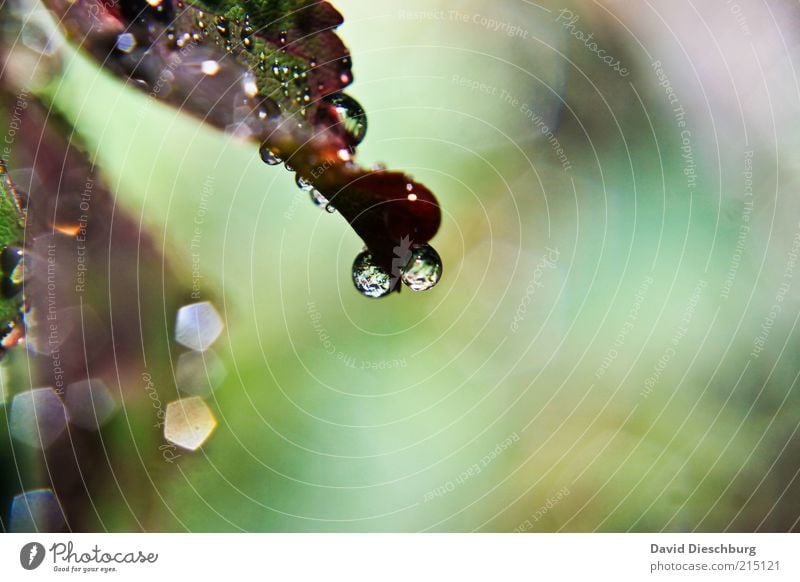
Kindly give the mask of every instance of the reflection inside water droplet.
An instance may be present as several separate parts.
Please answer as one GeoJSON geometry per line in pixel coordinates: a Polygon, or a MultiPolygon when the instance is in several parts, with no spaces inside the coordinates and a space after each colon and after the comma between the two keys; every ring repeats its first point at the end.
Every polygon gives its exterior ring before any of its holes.
{"type": "Polygon", "coordinates": [[[367,251],[363,251],[356,258],[353,264],[352,271],[352,276],[355,287],[359,292],[368,297],[377,298],[384,296],[390,292],[392,287],[392,280],[391,276],[374,262],[371,254],[367,251]]]}
{"type": "Polygon", "coordinates": [[[413,291],[425,291],[430,289],[436,285],[441,278],[442,270],[442,262],[440,257],[432,246],[425,244],[412,249],[410,258],[402,274],[402,282],[413,291]]]}

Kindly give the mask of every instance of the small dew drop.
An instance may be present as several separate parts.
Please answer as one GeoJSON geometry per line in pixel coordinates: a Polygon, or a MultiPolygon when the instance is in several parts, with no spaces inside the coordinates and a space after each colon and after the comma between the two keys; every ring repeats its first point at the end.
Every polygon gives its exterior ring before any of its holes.
{"type": "Polygon", "coordinates": [[[263,162],[268,165],[272,166],[280,164],[283,160],[270,148],[265,144],[260,147],[260,155],[263,162]]]}
{"type": "Polygon", "coordinates": [[[413,291],[425,291],[434,287],[440,280],[442,273],[442,262],[440,257],[432,246],[425,244],[412,249],[410,258],[402,274],[402,282],[413,291]]]}
{"type": "Polygon", "coordinates": [[[320,193],[317,189],[312,186],[308,191],[312,202],[315,206],[323,208],[329,213],[333,213],[336,211],[335,209],[325,196],[320,193]]]}
{"type": "Polygon", "coordinates": [[[217,16],[215,19],[215,23],[217,32],[224,38],[228,37],[230,33],[230,29],[228,27],[227,19],[223,16],[217,16]]]}
{"type": "Polygon", "coordinates": [[[313,189],[313,185],[302,177],[301,175],[297,174],[296,177],[296,183],[298,187],[303,191],[309,191],[313,189]]]}
{"type": "Polygon", "coordinates": [[[363,295],[373,298],[379,298],[385,296],[391,291],[392,285],[392,279],[390,275],[376,264],[374,262],[371,254],[367,251],[363,251],[356,258],[353,264],[352,271],[352,276],[353,282],[357,290],[363,295]]]}
{"type": "Polygon", "coordinates": [[[247,49],[250,50],[253,46],[252,36],[254,32],[254,30],[250,22],[249,15],[245,15],[243,25],[241,31],[241,37],[243,46],[247,49]]]}

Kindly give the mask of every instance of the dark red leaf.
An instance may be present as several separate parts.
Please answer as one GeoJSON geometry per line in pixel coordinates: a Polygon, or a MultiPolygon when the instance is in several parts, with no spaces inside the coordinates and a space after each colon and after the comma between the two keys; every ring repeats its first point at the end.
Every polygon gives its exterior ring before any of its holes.
{"type": "Polygon", "coordinates": [[[58,17],[71,38],[114,73],[161,100],[171,104],[219,128],[261,143],[264,159],[274,163],[285,160],[307,184],[313,185],[349,222],[364,241],[376,261],[387,272],[391,269],[394,249],[404,238],[413,245],[425,244],[437,233],[441,218],[439,205],[430,190],[397,172],[361,170],[352,159],[366,129],[366,117],[358,104],[340,91],[353,81],[349,53],[334,31],[343,18],[329,3],[304,0],[260,0],[246,3],[223,0],[185,1],[175,0],[65,0],[43,0],[58,17]]]}

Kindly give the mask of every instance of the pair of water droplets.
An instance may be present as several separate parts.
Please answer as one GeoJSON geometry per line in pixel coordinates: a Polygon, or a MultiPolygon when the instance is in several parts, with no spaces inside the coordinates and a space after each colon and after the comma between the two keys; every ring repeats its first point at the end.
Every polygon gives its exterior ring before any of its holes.
{"type": "MultiPolygon", "coordinates": [[[[393,272],[389,273],[376,263],[368,250],[364,250],[356,257],[352,269],[352,279],[357,290],[366,297],[378,298],[388,295],[396,288],[398,279],[405,285],[413,291],[425,291],[434,287],[440,279],[442,274],[442,260],[434,248],[426,243],[409,249],[403,253],[395,253],[400,260],[399,266],[393,267],[393,272]]],[[[399,264],[393,260],[393,265],[399,264]]]]}
{"type": "MultiPolygon", "coordinates": [[[[411,247],[402,245],[395,249],[396,258],[393,262],[393,272],[389,273],[375,262],[370,252],[366,249],[357,256],[352,266],[352,279],[357,290],[366,297],[378,298],[390,294],[396,287],[399,280],[413,291],[425,291],[435,286],[441,278],[442,270],[442,261],[435,249],[427,244],[411,247]]],[[[366,114],[359,103],[343,92],[325,96],[324,100],[333,107],[340,123],[349,136],[354,145],[358,145],[364,138],[367,128],[366,114]]],[[[331,213],[335,212],[333,205],[308,181],[298,174],[296,178],[297,186],[302,190],[308,192],[313,203],[331,213]]],[[[291,171],[291,166],[265,144],[260,151],[262,160],[269,165],[278,165],[282,163],[291,171]]]]}

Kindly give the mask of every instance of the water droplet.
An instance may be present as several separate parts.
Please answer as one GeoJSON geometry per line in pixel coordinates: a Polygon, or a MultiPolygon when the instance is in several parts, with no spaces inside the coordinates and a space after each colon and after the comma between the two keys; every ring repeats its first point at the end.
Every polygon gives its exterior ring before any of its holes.
{"type": "Polygon", "coordinates": [[[441,278],[442,272],[442,262],[440,257],[432,246],[425,244],[411,249],[411,256],[402,274],[402,282],[413,291],[423,291],[428,290],[435,286],[441,278]]]}
{"type": "Polygon", "coordinates": [[[264,97],[258,104],[255,109],[257,117],[261,120],[278,117],[280,114],[280,109],[274,101],[268,97],[264,97]]]}
{"type": "Polygon", "coordinates": [[[304,191],[309,191],[314,189],[313,185],[302,177],[299,173],[296,177],[296,183],[299,188],[304,191]]]}
{"type": "Polygon", "coordinates": [[[287,42],[287,35],[288,35],[287,31],[281,31],[279,35],[279,43],[284,46],[287,42]]]}
{"type": "Polygon", "coordinates": [[[255,31],[251,25],[249,15],[245,15],[243,25],[241,31],[241,37],[243,46],[248,50],[252,48],[253,42],[251,37],[255,31]]]}
{"type": "Polygon", "coordinates": [[[24,254],[20,247],[11,245],[4,248],[0,254],[0,267],[2,270],[3,274],[7,276],[13,272],[20,263],[24,254]]]}
{"type": "Polygon", "coordinates": [[[272,166],[276,165],[281,164],[283,160],[271,149],[265,144],[260,148],[260,155],[263,162],[268,165],[272,166]]]}
{"type": "Polygon", "coordinates": [[[391,290],[393,282],[391,276],[374,262],[371,254],[367,251],[362,251],[356,258],[353,264],[352,271],[352,276],[355,287],[362,294],[368,297],[377,298],[387,295],[391,290]]]}
{"type": "MultiPolygon", "coordinates": [[[[300,181],[298,181],[298,185],[304,190],[308,191],[312,202],[316,206],[321,207],[325,209],[328,213],[335,213],[336,210],[323,194],[318,191],[317,189],[312,186],[304,188],[300,185],[300,181]]],[[[302,183],[306,183],[304,179],[302,183]]]]}
{"type": "Polygon", "coordinates": [[[342,124],[347,132],[351,137],[356,146],[364,139],[367,129],[367,118],[364,110],[360,104],[354,99],[345,93],[335,93],[324,97],[324,100],[333,106],[338,116],[338,122],[342,124]]]}
{"type": "Polygon", "coordinates": [[[215,19],[215,23],[217,32],[224,38],[228,37],[230,31],[227,24],[227,19],[223,16],[217,16],[215,19]]]}

